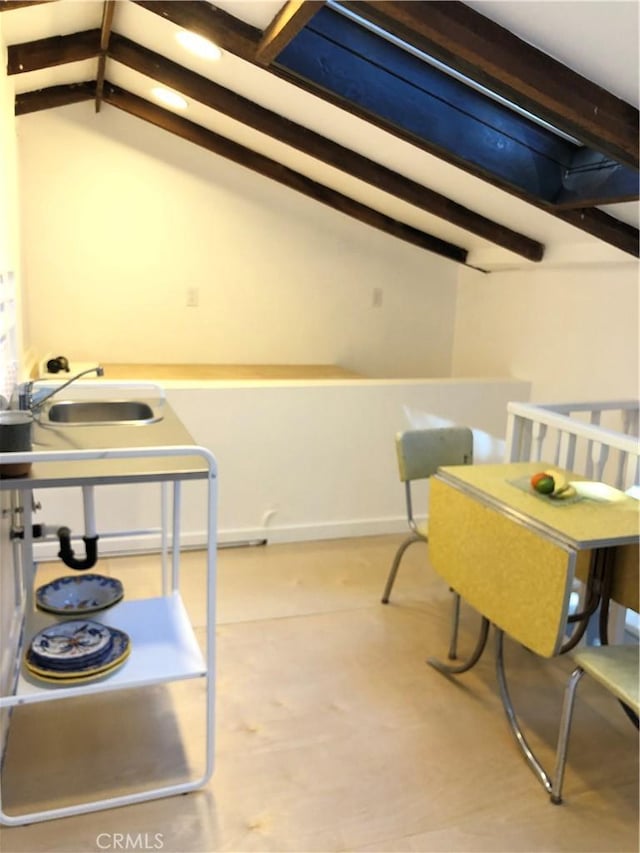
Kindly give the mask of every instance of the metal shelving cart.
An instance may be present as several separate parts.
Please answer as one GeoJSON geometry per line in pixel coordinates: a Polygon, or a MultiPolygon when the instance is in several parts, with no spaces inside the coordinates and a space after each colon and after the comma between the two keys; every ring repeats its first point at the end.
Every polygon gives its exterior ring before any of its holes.
{"type": "Polygon", "coordinates": [[[16,612],[20,627],[15,638],[14,671],[5,678],[11,689],[0,697],[4,734],[10,731],[12,710],[26,704],[59,702],[77,697],[193,679],[206,680],[205,745],[204,772],[196,778],[169,784],[156,784],[139,791],[18,814],[5,813],[0,780],[0,824],[20,825],[115,807],[192,791],[206,784],[214,770],[216,533],[217,470],[215,458],[208,449],[187,442],[189,437],[176,418],[173,435],[186,443],[176,445],[62,450],[12,454],[12,461],[34,463],[29,478],[0,479],[0,493],[7,493],[3,500],[22,513],[22,536],[13,542],[14,566],[2,568],[15,572],[16,612]],[[151,598],[120,601],[108,609],[91,614],[91,619],[126,632],[131,640],[131,655],[117,671],[92,681],[67,686],[42,682],[32,676],[24,665],[24,647],[41,628],[66,618],[37,610],[34,600],[34,580],[36,572],[32,518],[35,490],[64,487],[90,489],[95,485],[161,483],[162,595],[151,598]],[[180,588],[180,530],[181,484],[190,480],[205,481],[207,522],[205,650],[202,654],[182,599],[180,588]]]}

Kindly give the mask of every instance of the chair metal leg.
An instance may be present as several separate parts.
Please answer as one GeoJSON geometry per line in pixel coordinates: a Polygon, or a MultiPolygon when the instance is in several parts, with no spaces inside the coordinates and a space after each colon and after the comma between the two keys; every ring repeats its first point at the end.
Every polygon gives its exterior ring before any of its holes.
{"type": "Polygon", "coordinates": [[[554,770],[552,787],[550,793],[550,799],[553,804],[560,804],[562,800],[562,789],[573,711],[577,686],[585,671],[578,666],[571,675],[566,688],[560,724],[556,754],[556,761],[554,770]]]}
{"type": "Polygon", "coordinates": [[[513,734],[519,747],[532,770],[547,792],[551,794],[552,788],[552,782],[530,747],[518,722],[508,691],[504,667],[503,648],[504,632],[496,627],[496,672],[501,699],[513,734]]]}
{"type": "MultiPolygon", "coordinates": [[[[402,557],[409,546],[415,542],[420,541],[427,542],[428,538],[414,532],[404,540],[397,550],[388,576],[381,601],[384,605],[388,603],[402,557]]],[[[448,659],[453,660],[457,659],[457,642],[459,626],[460,606],[460,596],[452,589],[453,597],[452,618],[450,644],[448,655],[448,659]]]]}
{"type": "Polygon", "coordinates": [[[426,538],[416,533],[412,533],[399,547],[395,555],[386,583],[381,602],[387,605],[391,593],[402,557],[409,546],[415,542],[427,542],[426,538]]]}
{"type": "Polygon", "coordinates": [[[457,665],[453,665],[447,664],[435,658],[428,658],[427,662],[436,669],[445,674],[461,674],[471,669],[477,662],[480,658],[486,645],[490,622],[483,616],[480,631],[476,646],[470,657],[464,663],[457,665]]]}
{"type": "Polygon", "coordinates": [[[457,659],[457,643],[459,627],[460,607],[460,595],[453,590],[451,590],[453,594],[452,619],[450,645],[448,655],[448,660],[453,660],[457,659]]]}

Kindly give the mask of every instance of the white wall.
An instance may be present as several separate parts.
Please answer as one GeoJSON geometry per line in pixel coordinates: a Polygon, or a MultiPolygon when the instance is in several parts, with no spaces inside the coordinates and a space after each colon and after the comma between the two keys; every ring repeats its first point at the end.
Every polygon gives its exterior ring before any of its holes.
{"type": "MultiPolygon", "coordinates": [[[[502,460],[502,442],[489,442],[487,435],[504,437],[508,401],[529,399],[528,383],[500,380],[441,380],[321,381],[308,384],[292,382],[229,383],[167,382],[167,399],[197,444],[210,448],[217,460],[219,479],[218,537],[223,542],[266,538],[273,542],[357,536],[406,530],[404,491],[398,477],[394,441],[396,432],[414,425],[415,419],[433,417],[474,428],[474,454],[477,462],[502,460]]],[[[101,552],[159,546],[159,536],[135,540],[124,535],[110,540],[108,533],[157,526],[160,490],[156,485],[96,487],[96,516],[101,552]]],[[[39,490],[42,509],[36,520],[55,529],[62,524],[71,527],[74,537],[83,534],[81,489],[39,490]]],[[[199,484],[184,484],[184,532],[186,544],[201,545],[204,541],[203,491],[199,484]]],[[[417,516],[423,516],[427,507],[427,484],[419,484],[414,502],[417,516]]],[[[58,541],[37,546],[39,552],[55,558],[58,541]]],[[[73,394],[90,393],[78,383],[73,394]]]]}
{"type": "MultiPolygon", "coordinates": [[[[0,273],[0,303],[4,308],[3,315],[7,314],[9,304],[12,312],[20,313],[19,292],[19,247],[17,190],[15,121],[13,112],[14,92],[12,83],[6,72],[7,58],[6,47],[2,36],[0,15],[0,273]],[[13,307],[13,294],[17,295],[17,306],[13,307]],[[9,287],[12,295],[7,296],[9,287]]],[[[6,512],[10,507],[8,493],[0,493],[0,693],[6,692],[12,662],[10,658],[16,643],[20,625],[16,602],[12,561],[12,549],[9,535],[10,517],[6,512]]],[[[0,318],[0,393],[10,396],[17,377],[14,366],[20,344],[20,328],[14,328],[14,320],[4,316],[0,318]]],[[[7,719],[7,711],[0,713],[0,756],[3,750],[7,719]]]]}
{"type": "Polygon", "coordinates": [[[17,189],[17,175],[16,171],[17,151],[14,111],[14,92],[13,83],[6,73],[7,53],[0,28],[0,186],[3,190],[0,194],[0,271],[17,270],[19,261],[18,252],[17,189]]]}
{"type": "Polygon", "coordinates": [[[26,289],[34,347],[42,352],[64,353],[74,360],[124,362],[335,363],[379,377],[449,375],[454,317],[457,265],[377,231],[105,104],[97,117],[91,105],[84,103],[18,118],[26,289]],[[187,288],[198,288],[200,307],[186,307],[187,288]],[[372,307],[374,287],[383,290],[383,307],[372,307]]]}
{"type": "Polygon", "coordinates": [[[503,272],[485,275],[466,269],[460,270],[454,341],[453,375],[495,376],[502,375],[529,380],[532,384],[531,401],[548,402],[597,399],[637,398],[639,390],[639,266],[635,261],[624,265],[574,269],[555,269],[521,272],[503,272]]]}
{"type": "Polygon", "coordinates": [[[0,72],[0,395],[9,398],[17,380],[17,359],[22,344],[21,311],[19,286],[20,282],[20,267],[17,158],[16,126],[13,107],[14,99],[14,89],[12,79],[6,74],[7,54],[0,29],[0,61],[2,65],[0,72]]]}

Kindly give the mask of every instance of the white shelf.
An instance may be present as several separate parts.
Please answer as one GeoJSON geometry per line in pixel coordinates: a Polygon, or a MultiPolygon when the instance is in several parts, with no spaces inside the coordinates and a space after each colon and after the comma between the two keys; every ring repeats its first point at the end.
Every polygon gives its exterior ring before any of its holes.
{"type": "MultiPolygon", "coordinates": [[[[65,687],[38,680],[22,667],[14,695],[0,698],[0,707],[4,707],[148,685],[156,683],[200,677],[207,675],[207,664],[199,647],[181,598],[177,592],[170,596],[121,602],[106,611],[87,615],[91,619],[124,631],[131,637],[131,654],[124,664],[115,672],[84,684],[78,683],[65,687]]],[[[41,629],[58,621],[54,615],[38,611],[28,616],[24,634],[26,644],[41,629]]]]}

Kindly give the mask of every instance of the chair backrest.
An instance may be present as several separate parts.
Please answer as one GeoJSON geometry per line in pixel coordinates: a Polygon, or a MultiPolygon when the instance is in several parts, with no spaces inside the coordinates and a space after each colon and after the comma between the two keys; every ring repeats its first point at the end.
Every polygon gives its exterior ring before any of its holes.
{"type": "Polygon", "coordinates": [[[473,460],[473,434],[470,428],[454,426],[442,428],[410,430],[396,434],[396,447],[400,480],[404,482],[428,478],[434,474],[440,466],[471,464],[473,460]]]}

